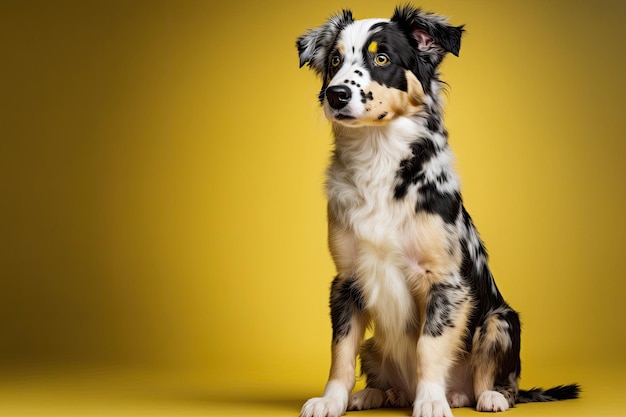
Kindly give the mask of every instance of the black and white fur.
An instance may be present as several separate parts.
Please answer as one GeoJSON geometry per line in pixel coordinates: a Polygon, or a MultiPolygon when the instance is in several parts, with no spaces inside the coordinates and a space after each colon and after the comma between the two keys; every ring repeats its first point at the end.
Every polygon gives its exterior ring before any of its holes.
{"type": "Polygon", "coordinates": [[[475,406],[478,411],[505,411],[519,402],[556,400],[578,397],[578,385],[561,386],[548,390],[519,391],[518,384],[520,373],[520,322],[517,314],[503,299],[488,267],[486,250],[462,202],[460,187],[442,118],[438,66],[448,52],[458,56],[463,28],[449,25],[445,18],[408,6],[396,9],[391,19],[353,20],[350,10],[341,12],[318,28],[309,30],[296,41],[302,67],[306,63],[323,79],[319,99],[334,131],[335,149],[327,174],[329,246],[338,274],[332,284],[330,302],[333,332],[330,376],[322,397],[309,399],[302,408],[301,417],[333,417],[355,410],[383,407],[413,407],[413,417],[452,417],[451,407],[475,406]],[[354,394],[356,358],[358,353],[368,387],[354,394]],[[374,328],[373,337],[363,342],[367,326],[374,328]]]}

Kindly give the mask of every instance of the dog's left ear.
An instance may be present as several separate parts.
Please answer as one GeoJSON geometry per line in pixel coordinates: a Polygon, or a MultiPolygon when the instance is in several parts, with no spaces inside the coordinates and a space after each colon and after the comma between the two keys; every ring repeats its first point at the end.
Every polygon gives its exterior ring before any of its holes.
{"type": "Polygon", "coordinates": [[[322,74],[325,71],[327,55],[339,31],[354,21],[350,10],[345,10],[333,16],[324,24],[314,29],[309,29],[305,34],[300,36],[296,42],[300,60],[300,68],[306,64],[318,74],[322,74]]]}
{"type": "Polygon", "coordinates": [[[446,53],[451,53],[458,57],[461,44],[461,37],[464,31],[463,26],[454,26],[448,23],[445,17],[429,13],[424,12],[420,9],[409,6],[396,9],[391,21],[396,22],[401,29],[416,42],[420,52],[431,55],[431,61],[436,65],[440,63],[446,53]]]}

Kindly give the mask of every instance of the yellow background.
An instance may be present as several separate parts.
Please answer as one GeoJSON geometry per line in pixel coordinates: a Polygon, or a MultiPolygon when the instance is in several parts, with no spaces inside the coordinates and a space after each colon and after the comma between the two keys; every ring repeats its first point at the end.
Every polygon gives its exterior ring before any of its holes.
{"type": "MultiPolygon", "coordinates": [[[[351,7],[356,17],[389,17],[397,2],[379,1],[187,1],[0,2],[0,369],[0,415],[296,415],[305,398],[321,393],[329,363],[328,289],[334,270],[326,248],[325,207],[322,184],[331,145],[330,131],[316,100],[320,85],[312,72],[298,68],[295,38],[343,7],[351,7]]],[[[459,58],[449,57],[442,68],[448,84],[446,122],[462,179],[465,202],[488,247],[498,286],[523,318],[523,387],[579,381],[585,389],[584,399],[558,404],[522,405],[512,412],[521,415],[626,415],[616,405],[621,395],[626,329],[624,323],[626,207],[625,190],[626,146],[624,28],[626,8],[621,1],[425,1],[423,7],[451,16],[452,23],[467,25],[459,58]]],[[[406,415],[395,410],[370,414],[406,415]]],[[[475,415],[467,409],[455,415],[475,415]]]]}

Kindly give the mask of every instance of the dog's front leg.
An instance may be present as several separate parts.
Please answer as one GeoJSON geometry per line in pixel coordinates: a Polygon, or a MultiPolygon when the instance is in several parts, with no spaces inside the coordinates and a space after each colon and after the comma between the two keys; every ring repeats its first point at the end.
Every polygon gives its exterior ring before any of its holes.
{"type": "Polygon", "coordinates": [[[337,417],[342,415],[346,412],[350,394],[355,384],[355,372],[356,358],[363,338],[365,327],[365,320],[363,314],[363,302],[361,294],[354,279],[337,277],[333,282],[330,300],[333,333],[332,346],[332,360],[329,378],[322,397],[312,398],[305,403],[300,413],[300,417],[337,417]]]}
{"type": "Polygon", "coordinates": [[[413,417],[452,417],[452,413],[446,397],[446,380],[449,372],[457,356],[463,340],[466,322],[470,308],[469,298],[466,288],[460,285],[456,285],[453,280],[431,285],[422,317],[424,318],[420,336],[417,345],[417,382],[416,399],[414,404],[413,417]]]}

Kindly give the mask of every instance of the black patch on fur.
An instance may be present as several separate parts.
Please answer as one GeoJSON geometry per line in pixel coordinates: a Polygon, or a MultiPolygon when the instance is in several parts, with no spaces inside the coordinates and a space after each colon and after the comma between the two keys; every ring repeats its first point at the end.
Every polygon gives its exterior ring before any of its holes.
{"type": "Polygon", "coordinates": [[[435,183],[430,182],[426,182],[418,188],[419,195],[416,207],[417,212],[423,211],[441,216],[445,223],[450,224],[454,224],[458,216],[461,205],[461,196],[459,192],[448,193],[440,191],[437,187],[435,183]]]}
{"type": "Polygon", "coordinates": [[[330,304],[332,329],[333,331],[333,341],[343,338],[348,334],[351,328],[350,322],[354,314],[364,311],[364,301],[362,293],[354,278],[342,280],[337,276],[331,285],[330,304]]]}
{"type": "Polygon", "coordinates": [[[480,274],[475,273],[475,267],[471,264],[472,262],[467,260],[470,256],[464,243],[462,246],[463,259],[461,271],[463,278],[470,286],[474,299],[476,302],[469,318],[469,324],[470,334],[468,334],[468,342],[471,346],[471,341],[477,327],[482,323],[489,312],[489,310],[506,304],[500,294],[494,295],[491,290],[488,280],[492,279],[490,271],[484,271],[480,274]],[[470,271],[468,276],[466,271],[470,271]]]}
{"type": "Polygon", "coordinates": [[[541,388],[533,388],[529,390],[520,390],[518,394],[517,403],[540,402],[545,402],[561,400],[574,399],[579,397],[581,390],[580,386],[577,384],[571,384],[569,385],[561,385],[545,390],[541,388]]]}
{"type": "Polygon", "coordinates": [[[366,43],[365,49],[373,41],[378,41],[378,53],[386,53],[389,57],[391,63],[383,67],[379,67],[374,64],[374,54],[364,49],[363,53],[365,57],[373,80],[385,86],[405,91],[409,90],[405,71],[410,70],[417,78],[426,94],[431,94],[431,83],[436,77],[436,71],[437,65],[431,62],[427,56],[421,55],[416,41],[413,36],[396,23],[387,23],[388,27],[384,30],[376,33],[366,43]]]}
{"type": "Polygon", "coordinates": [[[462,26],[457,27],[447,24],[440,19],[421,10],[407,5],[401,8],[396,8],[391,19],[391,24],[404,34],[410,49],[415,55],[415,63],[412,67],[408,67],[416,76],[420,82],[426,94],[430,94],[432,81],[439,81],[437,77],[437,68],[441,62],[446,52],[450,52],[458,56],[460,48],[460,41],[463,30],[462,26]],[[412,35],[416,29],[423,30],[429,34],[438,46],[431,51],[420,51],[417,39],[412,35]]]}
{"type": "Polygon", "coordinates": [[[365,104],[368,100],[373,100],[373,94],[371,91],[367,93],[362,89],[360,91],[361,98],[361,102],[365,104]]]}
{"type": "Polygon", "coordinates": [[[412,157],[401,161],[399,169],[395,175],[401,179],[394,189],[394,198],[400,199],[406,196],[410,185],[422,182],[418,189],[419,196],[416,206],[416,212],[423,211],[441,216],[444,221],[448,224],[454,224],[459,214],[462,203],[462,199],[459,192],[448,193],[440,191],[436,184],[443,184],[447,179],[446,173],[440,173],[436,178],[437,183],[426,181],[423,167],[439,150],[432,140],[424,138],[415,142],[411,145],[412,157]]]}
{"type": "MultiPolygon", "coordinates": [[[[487,263],[488,259],[488,255],[483,243],[478,236],[478,241],[477,254],[471,254],[469,251],[469,243],[464,239],[461,240],[461,246],[463,257],[461,268],[461,272],[462,276],[470,286],[474,295],[477,300],[482,301],[479,305],[478,318],[482,320],[490,308],[494,308],[506,305],[502,296],[496,287],[495,295],[492,290],[492,285],[495,286],[495,282],[487,263]],[[479,272],[477,265],[477,260],[474,256],[483,258],[483,264],[479,272]]],[[[472,220],[467,211],[462,207],[462,211],[463,221],[468,231],[472,230],[476,230],[472,220]]]]}
{"type": "MultiPolygon", "coordinates": [[[[477,327],[482,323],[492,307],[497,307],[505,304],[504,300],[499,292],[494,296],[491,285],[492,276],[487,264],[488,255],[482,242],[479,237],[477,253],[484,259],[484,264],[479,272],[476,258],[469,252],[469,242],[465,239],[461,239],[462,260],[460,273],[462,278],[470,288],[474,300],[476,300],[469,318],[468,326],[469,330],[466,340],[466,348],[470,351],[473,337],[477,327]]],[[[462,207],[462,214],[465,227],[468,231],[476,229],[468,212],[462,207]]]]}
{"type": "Polygon", "coordinates": [[[452,284],[441,283],[439,284],[433,284],[430,290],[429,299],[427,306],[424,327],[424,333],[431,336],[441,336],[446,327],[453,327],[452,316],[455,310],[458,306],[458,294],[456,294],[460,289],[460,287],[452,284]]]}
{"type": "Polygon", "coordinates": [[[435,116],[436,115],[429,114],[426,118],[426,126],[429,130],[433,132],[437,132],[440,131],[441,127],[441,122],[440,118],[435,116]]]}
{"type": "Polygon", "coordinates": [[[381,30],[373,34],[365,43],[362,53],[365,58],[365,64],[372,79],[382,85],[389,88],[394,88],[403,91],[408,91],[408,83],[406,77],[406,70],[414,70],[417,64],[416,57],[416,51],[412,50],[409,41],[404,33],[396,27],[387,23],[382,23],[374,26],[386,26],[381,30]],[[389,63],[384,66],[379,66],[374,63],[374,59],[376,55],[381,53],[386,54],[389,58],[389,63]],[[372,52],[368,50],[369,46],[374,40],[378,44],[376,52],[372,52]]]}
{"type": "Polygon", "coordinates": [[[394,198],[399,199],[405,197],[411,184],[415,184],[424,178],[423,169],[423,165],[431,159],[438,151],[434,142],[427,138],[423,138],[415,142],[411,145],[412,157],[401,161],[399,169],[395,175],[401,179],[400,183],[394,188],[394,198]]]}
{"type": "Polygon", "coordinates": [[[509,308],[498,314],[498,318],[508,324],[508,335],[512,344],[509,349],[505,351],[501,348],[493,354],[500,355],[499,367],[498,368],[499,372],[496,376],[495,381],[495,385],[507,388],[511,385],[510,378],[511,373],[515,375],[516,379],[520,377],[521,371],[520,348],[521,350],[521,326],[518,313],[509,308]]]}
{"type": "Polygon", "coordinates": [[[417,78],[420,82],[425,93],[430,94],[432,89],[431,85],[433,81],[439,81],[436,75],[436,69],[437,65],[433,64],[429,59],[423,56],[419,56],[418,60],[419,64],[415,67],[413,71],[417,78]]]}
{"type": "Polygon", "coordinates": [[[449,52],[456,56],[459,55],[461,44],[461,37],[464,31],[463,25],[456,27],[442,20],[441,18],[417,8],[408,5],[403,7],[397,7],[391,19],[392,22],[397,22],[400,26],[407,34],[411,34],[415,29],[420,29],[428,33],[433,39],[433,40],[443,52],[449,52]]]}

